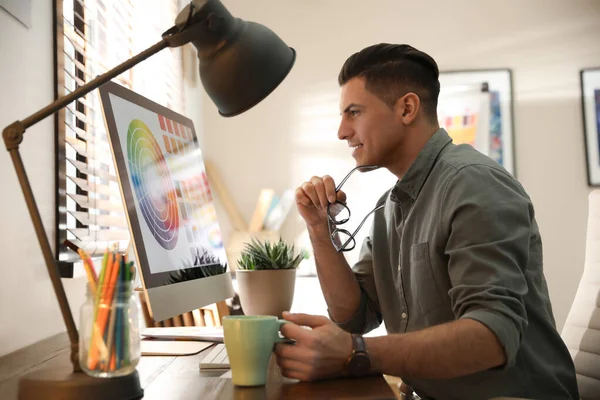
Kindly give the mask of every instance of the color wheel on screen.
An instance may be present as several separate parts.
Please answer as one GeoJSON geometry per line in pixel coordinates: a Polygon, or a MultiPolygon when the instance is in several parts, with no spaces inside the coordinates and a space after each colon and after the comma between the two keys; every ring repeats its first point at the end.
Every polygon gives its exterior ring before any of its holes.
{"type": "Polygon", "coordinates": [[[144,219],[154,238],[163,248],[169,250],[174,249],[177,243],[179,227],[179,219],[176,192],[168,167],[161,149],[153,134],[144,122],[136,119],[129,124],[127,136],[127,157],[135,194],[144,219]]]}

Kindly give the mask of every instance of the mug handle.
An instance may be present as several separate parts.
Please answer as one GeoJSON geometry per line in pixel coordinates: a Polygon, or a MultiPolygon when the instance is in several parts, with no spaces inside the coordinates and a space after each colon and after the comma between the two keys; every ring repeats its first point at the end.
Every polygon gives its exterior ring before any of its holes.
{"type": "Polygon", "coordinates": [[[278,328],[277,337],[275,341],[275,343],[282,343],[293,344],[297,341],[290,339],[289,339],[281,335],[279,331],[284,324],[291,323],[290,321],[278,318],[277,321],[278,328]]]}

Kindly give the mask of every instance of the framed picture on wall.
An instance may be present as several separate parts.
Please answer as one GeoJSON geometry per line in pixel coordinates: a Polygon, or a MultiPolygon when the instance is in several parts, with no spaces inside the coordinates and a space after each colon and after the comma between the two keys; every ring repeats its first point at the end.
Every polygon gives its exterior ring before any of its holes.
{"type": "Polygon", "coordinates": [[[516,176],[514,142],[512,72],[508,69],[491,69],[487,70],[472,70],[444,71],[440,72],[440,94],[438,104],[438,118],[441,127],[445,128],[456,144],[469,144],[479,151],[495,160],[514,176],[516,176]]]}
{"type": "Polygon", "coordinates": [[[580,71],[581,83],[581,91],[584,128],[584,139],[586,156],[588,183],[591,186],[600,186],[600,67],[596,68],[584,69],[580,71]]]}

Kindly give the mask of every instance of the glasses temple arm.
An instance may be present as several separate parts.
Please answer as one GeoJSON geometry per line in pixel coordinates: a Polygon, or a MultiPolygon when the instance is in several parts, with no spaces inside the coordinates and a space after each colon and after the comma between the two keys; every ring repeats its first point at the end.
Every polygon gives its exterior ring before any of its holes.
{"type": "Polygon", "coordinates": [[[352,169],[346,176],[337,186],[335,190],[337,192],[340,190],[343,185],[356,170],[362,169],[370,171],[373,170],[377,169],[380,167],[373,165],[367,165],[363,166],[358,166],[352,169]]]}
{"type": "Polygon", "coordinates": [[[381,209],[385,206],[385,203],[383,203],[378,206],[366,215],[362,221],[352,234],[351,236],[352,240],[354,237],[358,232],[364,224],[370,215],[377,211],[381,209]]]}

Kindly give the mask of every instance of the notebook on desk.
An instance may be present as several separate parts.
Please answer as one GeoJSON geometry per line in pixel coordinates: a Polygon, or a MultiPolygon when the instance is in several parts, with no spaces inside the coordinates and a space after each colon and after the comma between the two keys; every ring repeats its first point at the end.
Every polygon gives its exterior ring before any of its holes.
{"type": "Polygon", "coordinates": [[[144,356],[181,356],[198,354],[202,350],[206,349],[214,344],[213,342],[180,340],[168,340],[146,339],[140,342],[141,354],[144,356]]]}
{"type": "Polygon", "coordinates": [[[194,326],[190,327],[157,327],[143,328],[140,334],[144,337],[175,340],[191,340],[216,342],[223,343],[223,331],[222,327],[207,327],[194,326]]]}
{"type": "Polygon", "coordinates": [[[225,345],[221,343],[215,345],[202,360],[199,365],[200,370],[225,369],[229,369],[230,365],[225,345]]]}

